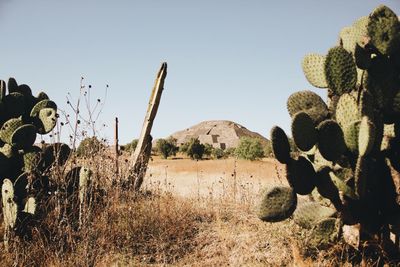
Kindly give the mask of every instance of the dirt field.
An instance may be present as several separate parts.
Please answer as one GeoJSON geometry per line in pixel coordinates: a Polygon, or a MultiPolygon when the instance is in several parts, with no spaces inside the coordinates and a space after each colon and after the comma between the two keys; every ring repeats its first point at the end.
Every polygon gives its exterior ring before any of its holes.
{"type": "Polygon", "coordinates": [[[204,196],[220,197],[226,194],[234,194],[239,191],[250,193],[258,192],[263,186],[274,184],[285,184],[286,180],[283,175],[283,170],[282,165],[271,159],[265,159],[261,161],[250,161],[230,159],[212,160],[203,160],[199,161],[188,159],[163,159],[156,157],[150,162],[144,186],[152,186],[157,185],[166,190],[184,197],[189,196],[206,197],[204,196]]]}

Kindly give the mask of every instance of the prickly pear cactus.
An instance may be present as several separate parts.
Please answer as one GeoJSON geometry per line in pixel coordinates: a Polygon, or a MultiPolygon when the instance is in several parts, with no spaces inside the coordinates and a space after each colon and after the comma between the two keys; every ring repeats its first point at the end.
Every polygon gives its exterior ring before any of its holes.
{"type": "Polygon", "coordinates": [[[57,106],[53,101],[49,100],[46,94],[40,93],[37,97],[33,96],[30,87],[24,84],[19,85],[14,78],[10,78],[7,84],[3,81],[0,81],[0,164],[0,179],[2,183],[2,191],[4,223],[6,231],[4,240],[7,243],[12,232],[24,228],[22,218],[33,216],[37,213],[37,204],[39,200],[45,196],[49,188],[46,182],[46,177],[41,174],[41,165],[43,165],[42,149],[33,145],[36,139],[37,134],[44,134],[49,132],[54,128],[57,118],[57,106]]]}
{"type": "Polygon", "coordinates": [[[269,190],[263,198],[260,218],[266,221],[284,220],[294,213],[295,222],[304,227],[310,229],[309,244],[322,249],[329,243],[339,239],[341,224],[359,224],[363,236],[373,237],[381,234],[382,229],[398,228],[400,220],[400,207],[397,201],[400,192],[396,191],[395,173],[400,171],[400,24],[398,16],[387,7],[382,5],[376,8],[369,16],[361,18],[340,32],[338,45],[329,49],[326,55],[310,54],[305,56],[302,66],[306,78],[314,87],[327,89],[327,103],[313,91],[302,91],[292,94],[287,100],[287,108],[292,119],[291,135],[301,155],[293,159],[290,152],[288,139],[284,131],[277,126],[272,128],[271,137],[273,152],[279,162],[286,165],[287,180],[291,190],[300,195],[311,194],[315,203],[300,206],[296,210],[288,207],[288,203],[295,203],[293,199],[287,200],[289,189],[269,190]],[[274,199],[280,200],[284,205],[278,206],[274,203],[266,203],[271,192],[275,192],[274,199]],[[263,216],[263,214],[277,214],[280,216],[263,216]]]}
{"type": "Polygon", "coordinates": [[[5,81],[0,81],[0,179],[2,185],[2,203],[5,231],[5,245],[7,246],[10,236],[24,234],[26,227],[26,221],[30,218],[38,218],[42,212],[47,212],[38,203],[44,203],[51,191],[60,189],[51,187],[48,175],[54,166],[61,166],[65,164],[71,152],[68,145],[57,143],[40,148],[33,145],[37,134],[46,134],[52,131],[57,121],[57,105],[42,91],[37,97],[33,96],[30,88],[26,85],[18,85],[14,78],[10,78],[6,86],[5,81]]]}

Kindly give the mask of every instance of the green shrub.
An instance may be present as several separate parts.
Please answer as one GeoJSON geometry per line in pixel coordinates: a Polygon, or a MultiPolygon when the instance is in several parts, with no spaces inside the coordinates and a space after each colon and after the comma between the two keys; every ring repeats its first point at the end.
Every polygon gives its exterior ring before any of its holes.
{"type": "Polygon", "coordinates": [[[227,158],[235,156],[235,152],[236,148],[232,147],[225,149],[224,152],[224,156],[227,158]]]}
{"type": "Polygon", "coordinates": [[[214,148],[212,151],[212,157],[215,159],[220,159],[226,157],[226,155],[224,150],[220,148],[214,148]]]}
{"type": "Polygon", "coordinates": [[[260,140],[261,139],[256,138],[246,137],[241,137],[239,143],[239,144],[235,150],[235,156],[238,158],[249,160],[254,160],[262,158],[264,155],[264,151],[263,146],[260,140]]]}
{"type": "Polygon", "coordinates": [[[176,139],[172,138],[167,138],[169,139],[161,139],[157,140],[156,147],[157,152],[165,159],[169,157],[170,156],[175,156],[178,150],[178,148],[176,145],[176,139]]]}
{"type": "Polygon", "coordinates": [[[126,145],[121,146],[121,150],[124,151],[131,153],[136,149],[138,143],[138,139],[136,139],[132,140],[129,144],[128,142],[126,145]]]}
{"type": "Polygon", "coordinates": [[[185,144],[181,146],[181,150],[180,151],[186,154],[192,159],[202,159],[203,156],[205,151],[205,145],[201,144],[198,138],[191,138],[190,141],[185,144]]]}
{"type": "Polygon", "coordinates": [[[101,151],[105,146],[101,141],[97,139],[98,138],[94,136],[92,137],[88,137],[81,141],[81,142],[77,149],[76,153],[78,157],[86,157],[91,156],[101,151]]]}
{"type": "Polygon", "coordinates": [[[271,142],[269,142],[263,146],[264,156],[265,157],[273,157],[273,154],[271,142]]]}
{"type": "Polygon", "coordinates": [[[214,150],[214,147],[210,144],[206,143],[205,145],[204,143],[204,156],[210,157],[212,154],[214,150]]]}

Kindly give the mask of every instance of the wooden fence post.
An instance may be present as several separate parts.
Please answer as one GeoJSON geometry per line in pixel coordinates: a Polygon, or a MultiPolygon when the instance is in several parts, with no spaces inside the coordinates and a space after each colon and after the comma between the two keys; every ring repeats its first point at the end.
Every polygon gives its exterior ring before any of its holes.
{"type": "Polygon", "coordinates": [[[139,190],[143,182],[144,177],[146,173],[147,167],[151,154],[152,141],[151,132],[152,126],[157,113],[163,89],[164,89],[164,83],[167,73],[167,63],[163,62],[156,78],[154,86],[152,90],[148,107],[142,128],[140,137],[136,148],[131,157],[129,169],[128,184],[133,187],[135,191],[139,190]]]}
{"type": "Polygon", "coordinates": [[[119,142],[118,125],[118,117],[116,117],[115,120],[115,169],[116,178],[118,179],[119,173],[119,142]]]}

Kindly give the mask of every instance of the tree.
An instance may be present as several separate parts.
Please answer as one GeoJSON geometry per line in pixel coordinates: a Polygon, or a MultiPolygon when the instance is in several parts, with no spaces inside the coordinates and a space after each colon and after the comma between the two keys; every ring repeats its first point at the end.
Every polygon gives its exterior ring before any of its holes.
{"type": "Polygon", "coordinates": [[[244,137],[246,136],[240,138],[239,144],[235,150],[235,156],[238,158],[249,160],[254,160],[262,158],[264,155],[264,151],[263,146],[259,138],[244,137]]]}
{"type": "Polygon", "coordinates": [[[189,145],[189,142],[187,142],[185,143],[181,145],[180,144],[179,151],[180,152],[184,154],[187,154],[188,149],[189,145]]]}
{"type": "Polygon", "coordinates": [[[159,139],[156,144],[157,151],[161,154],[162,157],[166,159],[167,158],[170,156],[175,156],[177,151],[178,151],[178,147],[176,145],[176,139],[172,138],[167,138],[169,139],[159,139]]]}
{"type": "Polygon", "coordinates": [[[205,147],[203,144],[201,144],[198,138],[191,138],[189,142],[183,145],[184,149],[184,153],[185,153],[192,159],[202,159],[203,155],[204,155],[205,147]]]}

